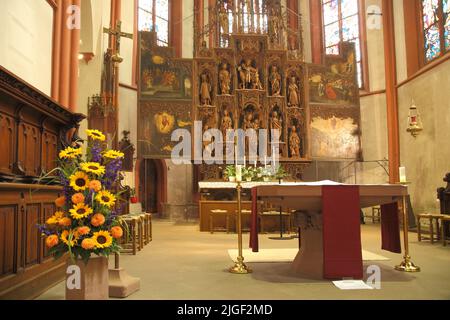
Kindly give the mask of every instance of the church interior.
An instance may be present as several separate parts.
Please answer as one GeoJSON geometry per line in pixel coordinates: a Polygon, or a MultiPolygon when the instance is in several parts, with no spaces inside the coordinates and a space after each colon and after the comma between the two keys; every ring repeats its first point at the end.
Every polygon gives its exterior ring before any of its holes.
{"type": "Polygon", "coordinates": [[[450,0],[13,0],[1,0],[0,5],[0,141],[0,300],[77,300],[110,299],[163,300],[391,300],[403,299],[450,300],[450,148],[445,133],[450,127],[450,0]]]}

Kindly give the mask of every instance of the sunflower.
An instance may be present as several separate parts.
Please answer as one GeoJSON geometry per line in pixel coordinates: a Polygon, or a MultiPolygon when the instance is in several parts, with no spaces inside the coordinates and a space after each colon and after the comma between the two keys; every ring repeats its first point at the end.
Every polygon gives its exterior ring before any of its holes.
{"type": "Polygon", "coordinates": [[[110,208],[114,206],[116,201],[116,198],[111,192],[107,191],[101,191],[96,195],[95,199],[102,205],[106,206],[110,208]]]}
{"type": "Polygon", "coordinates": [[[101,131],[97,130],[93,130],[87,129],[89,130],[86,130],[87,135],[94,140],[105,141],[106,137],[105,136],[101,131]]]}
{"type": "Polygon", "coordinates": [[[101,175],[105,173],[105,167],[96,162],[88,162],[86,163],[82,163],[81,166],[82,170],[88,173],[91,173],[97,175],[101,175]]]}
{"type": "Polygon", "coordinates": [[[87,175],[83,172],[79,171],[78,172],[71,176],[70,179],[70,186],[76,191],[83,191],[86,189],[87,189],[89,183],[89,179],[87,175]]]}
{"type": "Polygon", "coordinates": [[[61,241],[67,245],[67,246],[72,247],[76,244],[77,244],[78,237],[77,233],[72,231],[64,230],[61,235],[60,237],[61,241]],[[71,240],[68,239],[72,238],[71,239],[71,240]]]}
{"type": "Polygon", "coordinates": [[[74,159],[82,154],[82,152],[81,148],[77,148],[67,147],[67,148],[63,150],[59,153],[59,157],[62,159],[74,159]]]}
{"type": "Polygon", "coordinates": [[[107,150],[103,155],[103,157],[110,159],[124,158],[124,153],[119,151],[113,150],[107,150]]]}
{"type": "Polygon", "coordinates": [[[107,248],[111,246],[113,241],[113,239],[111,235],[108,231],[100,231],[94,233],[92,239],[95,243],[96,248],[102,249],[103,248],[107,248]]]}
{"type": "Polygon", "coordinates": [[[88,216],[93,212],[92,208],[91,208],[83,203],[78,203],[80,204],[73,205],[75,206],[71,209],[69,211],[71,215],[71,217],[77,220],[83,219],[84,218],[88,216]]]}
{"type": "Polygon", "coordinates": [[[63,219],[65,215],[63,212],[59,211],[56,211],[53,216],[47,219],[46,222],[49,225],[54,225],[59,223],[61,219],[63,219]]]}

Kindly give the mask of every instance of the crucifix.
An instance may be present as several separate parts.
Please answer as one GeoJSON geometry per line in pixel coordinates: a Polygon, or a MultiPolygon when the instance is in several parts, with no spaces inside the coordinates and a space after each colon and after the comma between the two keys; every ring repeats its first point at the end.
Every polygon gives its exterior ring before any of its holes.
{"type": "Polygon", "coordinates": [[[118,129],[118,113],[119,103],[118,99],[119,85],[119,64],[124,60],[120,55],[120,50],[121,38],[123,37],[131,39],[133,38],[133,34],[122,32],[121,27],[121,21],[117,21],[114,29],[112,21],[111,23],[111,28],[103,28],[103,33],[109,34],[109,45],[104,55],[104,67],[102,73],[101,95],[103,98],[103,104],[106,111],[101,125],[95,128],[101,130],[107,135],[108,144],[117,149],[118,143],[117,135],[118,129]]]}
{"type": "Polygon", "coordinates": [[[115,29],[111,28],[107,28],[105,27],[103,28],[103,32],[109,34],[110,36],[114,36],[115,42],[115,52],[113,56],[112,57],[112,61],[116,63],[120,63],[124,60],[123,59],[120,55],[120,51],[121,37],[130,38],[128,39],[133,39],[133,34],[127,33],[121,31],[121,26],[122,22],[121,21],[117,21],[115,29]]]}

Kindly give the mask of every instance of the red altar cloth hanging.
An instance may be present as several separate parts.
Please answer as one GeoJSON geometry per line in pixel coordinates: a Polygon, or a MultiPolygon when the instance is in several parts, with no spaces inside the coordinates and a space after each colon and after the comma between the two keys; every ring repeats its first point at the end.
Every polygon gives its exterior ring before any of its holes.
{"type": "Polygon", "coordinates": [[[360,222],[359,186],[322,186],[322,193],[323,231],[323,264],[324,278],[329,279],[339,279],[346,278],[363,279],[363,273],[360,222]]]}
{"type": "Polygon", "coordinates": [[[253,187],[251,190],[252,202],[252,211],[250,231],[250,241],[249,246],[252,250],[254,252],[258,252],[259,250],[258,232],[259,228],[258,222],[257,191],[257,187],[253,187]]]}
{"type": "Polygon", "coordinates": [[[382,243],[382,249],[388,251],[395,253],[401,253],[401,245],[399,227],[398,202],[389,204],[381,206],[381,221],[382,243]]]}

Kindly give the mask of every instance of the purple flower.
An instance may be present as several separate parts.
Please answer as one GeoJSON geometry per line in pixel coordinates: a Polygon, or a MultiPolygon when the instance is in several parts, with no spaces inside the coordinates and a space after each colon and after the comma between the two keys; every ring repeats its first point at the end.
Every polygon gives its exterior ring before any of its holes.
{"type": "Polygon", "coordinates": [[[117,179],[118,177],[119,171],[121,170],[122,166],[122,158],[118,158],[113,160],[106,165],[106,169],[104,177],[105,182],[104,183],[106,189],[111,189],[112,186],[117,179]]]}
{"type": "Polygon", "coordinates": [[[65,197],[66,201],[66,208],[68,208],[70,204],[71,193],[71,189],[69,183],[69,182],[64,175],[65,174],[61,171],[59,171],[60,182],[63,188],[63,193],[65,197]]]}
{"type": "Polygon", "coordinates": [[[40,234],[45,234],[43,235],[48,236],[52,234],[52,232],[51,232],[47,229],[45,225],[39,225],[38,223],[37,227],[39,231],[40,234]]]}
{"type": "Polygon", "coordinates": [[[91,149],[92,161],[92,162],[96,162],[100,163],[102,159],[101,154],[101,148],[100,144],[96,141],[95,141],[91,149]]]}

